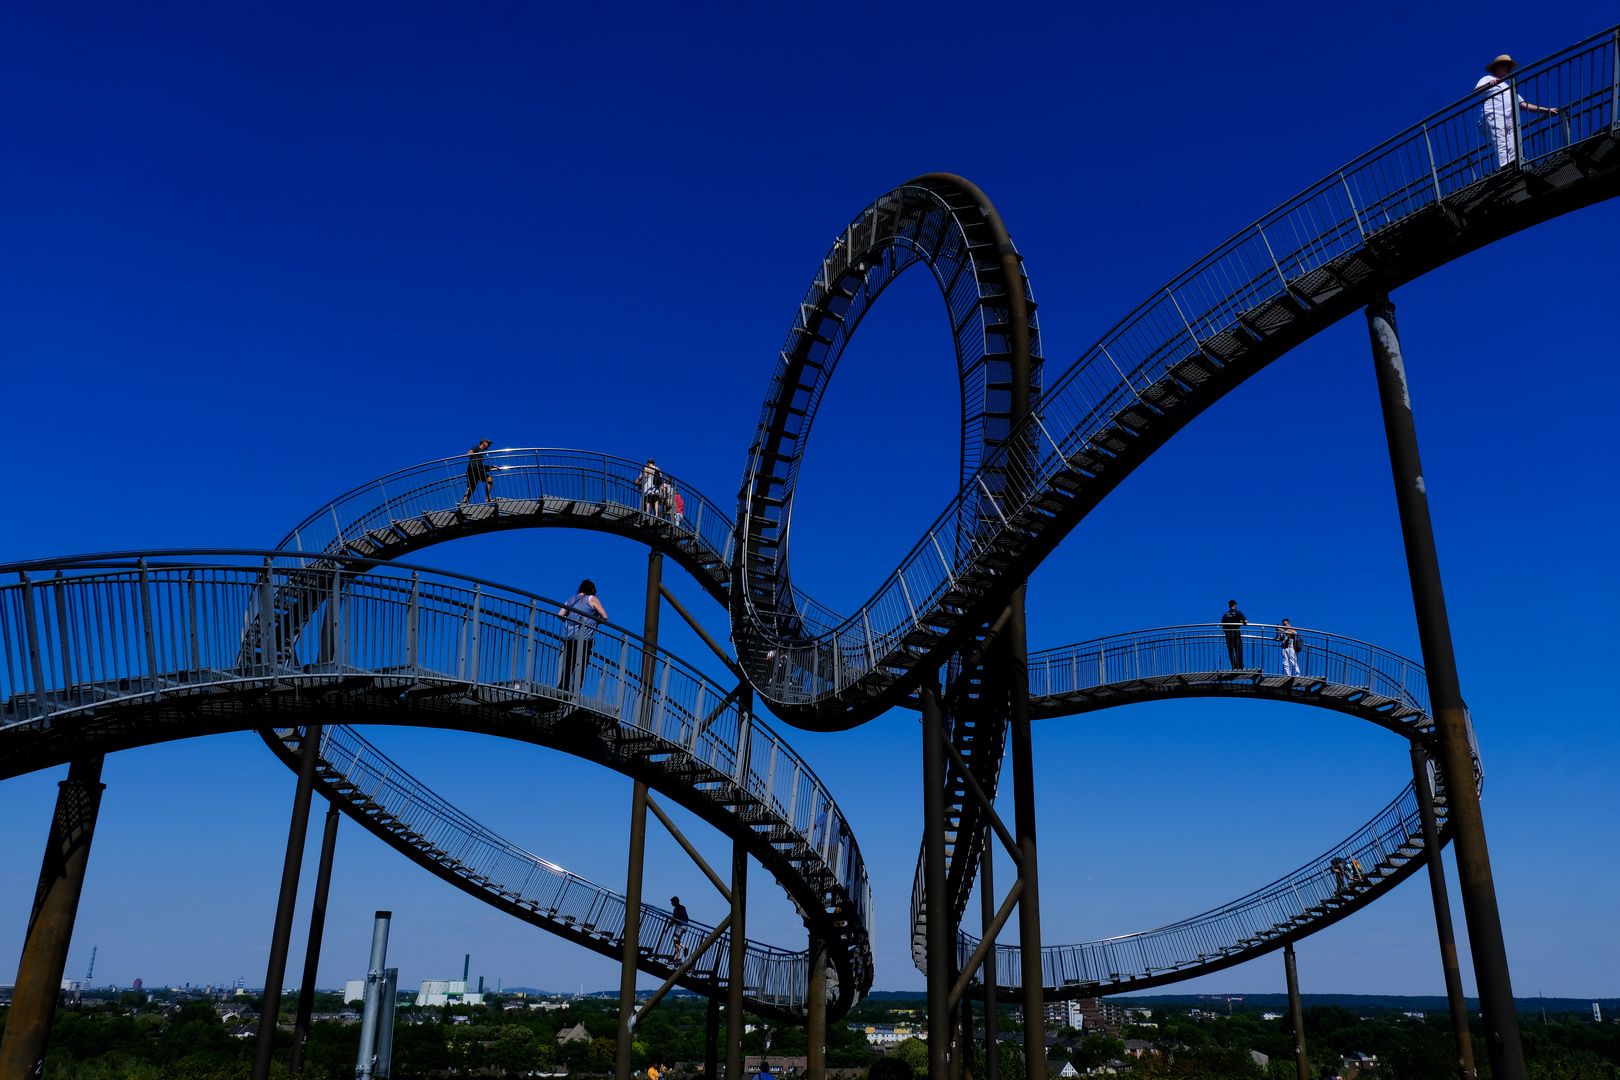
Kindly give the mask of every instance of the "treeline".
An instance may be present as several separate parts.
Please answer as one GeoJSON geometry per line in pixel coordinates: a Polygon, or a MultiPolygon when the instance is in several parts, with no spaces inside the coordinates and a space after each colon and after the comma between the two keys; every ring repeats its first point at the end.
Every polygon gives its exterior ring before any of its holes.
{"type": "MultiPolygon", "coordinates": [[[[565,1070],[575,1074],[612,1074],[617,1024],[617,1002],[586,999],[561,1010],[504,1009],[499,1003],[426,1009],[401,1006],[396,1023],[393,1055],[395,1080],[461,1075],[514,1076],[565,1070]],[[559,1032],[583,1024],[587,1038],[558,1045],[559,1032]]],[[[128,995],[118,1004],[57,1011],[43,1075],[48,1080],[247,1080],[256,1040],[231,1034],[242,1026],[235,1019],[220,1019],[211,1001],[187,1002],[169,1017],[163,1004],[128,995]]],[[[685,997],[665,999],[638,1027],[632,1050],[636,1066],[684,1064],[693,1073],[704,1061],[706,1002],[685,997]]],[[[302,1076],[312,1080],[334,1080],[353,1077],[359,1042],[359,1024],[317,1020],[311,1027],[302,1076]]],[[[805,1030],[749,1016],[742,1042],[745,1053],[801,1057],[808,1051],[805,1030]]],[[[840,1067],[861,1067],[878,1057],[861,1036],[840,1023],[829,1028],[828,1063],[840,1067]]],[[[290,1079],[292,1033],[278,1029],[274,1075],[290,1079]]],[[[317,1009],[335,1006],[334,999],[318,1001],[317,1009]]]]}

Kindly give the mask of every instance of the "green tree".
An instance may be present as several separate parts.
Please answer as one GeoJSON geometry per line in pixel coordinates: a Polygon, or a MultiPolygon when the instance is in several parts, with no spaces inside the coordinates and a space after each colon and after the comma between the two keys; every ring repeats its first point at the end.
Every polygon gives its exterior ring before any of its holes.
{"type": "MultiPolygon", "coordinates": [[[[929,1075],[929,1058],[927,1042],[913,1036],[903,1041],[889,1050],[886,1056],[905,1063],[911,1068],[913,1077],[925,1077],[929,1075]]],[[[1004,1072],[1003,1076],[1010,1080],[1015,1080],[1004,1072]]]]}

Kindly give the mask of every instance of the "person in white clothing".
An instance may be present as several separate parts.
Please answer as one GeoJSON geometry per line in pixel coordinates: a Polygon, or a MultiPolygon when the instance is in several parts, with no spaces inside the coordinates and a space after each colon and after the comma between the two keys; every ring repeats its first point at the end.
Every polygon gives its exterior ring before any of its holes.
{"type": "Polygon", "coordinates": [[[1281,646],[1283,669],[1285,676],[1300,676],[1302,672],[1298,659],[1299,641],[1297,632],[1291,625],[1289,619],[1283,618],[1276,632],[1275,639],[1281,646]]]}
{"type": "Polygon", "coordinates": [[[1558,109],[1531,104],[1515,94],[1507,80],[1517,65],[1509,55],[1503,54],[1486,66],[1487,74],[1476,83],[1475,91],[1485,93],[1485,100],[1479,122],[1479,131],[1495,146],[1499,166],[1504,167],[1514,162],[1517,156],[1513,110],[1514,102],[1526,112],[1556,115],[1558,109]]]}

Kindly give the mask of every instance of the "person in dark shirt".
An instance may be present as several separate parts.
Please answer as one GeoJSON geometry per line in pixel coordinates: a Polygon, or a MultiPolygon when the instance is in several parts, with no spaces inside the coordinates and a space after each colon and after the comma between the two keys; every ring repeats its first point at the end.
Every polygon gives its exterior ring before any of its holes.
{"type": "Polygon", "coordinates": [[[1243,648],[1240,627],[1248,625],[1246,617],[1238,608],[1236,600],[1230,600],[1228,611],[1222,616],[1220,621],[1223,625],[1227,648],[1232,669],[1237,670],[1243,668],[1243,648]]]}
{"type": "Polygon", "coordinates": [[[486,501],[493,501],[492,486],[492,468],[484,461],[484,454],[492,444],[490,439],[482,439],[468,452],[467,479],[467,488],[461,502],[466,503],[470,501],[477,485],[481,482],[485,485],[485,493],[486,501]]]}
{"type": "Polygon", "coordinates": [[[684,960],[686,949],[684,939],[689,920],[688,912],[677,896],[672,896],[671,901],[673,913],[672,924],[672,942],[677,961],[684,960]]]}

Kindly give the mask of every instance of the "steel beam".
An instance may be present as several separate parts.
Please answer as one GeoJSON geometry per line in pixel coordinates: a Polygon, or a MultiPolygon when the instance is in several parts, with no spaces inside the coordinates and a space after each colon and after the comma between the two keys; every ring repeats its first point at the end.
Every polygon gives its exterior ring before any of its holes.
{"type": "Polygon", "coordinates": [[[998,1080],[999,1072],[998,1012],[997,989],[998,976],[994,929],[995,909],[993,877],[993,850],[991,844],[991,829],[987,824],[984,839],[984,854],[981,860],[980,873],[981,918],[982,936],[991,939],[991,948],[987,951],[981,974],[985,1014],[984,1027],[984,1055],[985,1067],[984,1080],[998,1080]]]}
{"type": "Polygon", "coordinates": [[[323,728],[318,724],[310,724],[305,726],[300,745],[300,765],[284,860],[284,865],[260,1012],[252,1074],[253,1080],[268,1080],[277,1032],[282,989],[307,831],[314,777],[323,728]]]}
{"type": "Polygon", "coordinates": [[[72,761],[67,779],[59,783],[59,791],[15,983],[12,1002],[0,1046],[0,1080],[32,1080],[41,1074],[77,911],[104,785],[100,781],[103,758],[98,755],[72,761]]]}
{"type": "Polygon", "coordinates": [[[1290,1020],[1294,1033],[1296,1067],[1298,1080],[1312,1080],[1306,1044],[1301,997],[1299,990],[1294,945],[1290,942],[1284,946],[1285,973],[1290,1010],[1290,1020]]]}
{"type": "Polygon", "coordinates": [[[826,1070],[827,991],[826,946],[820,939],[812,937],[808,951],[809,971],[807,1013],[807,1061],[806,1080],[825,1080],[826,1070]]]}
{"type": "Polygon", "coordinates": [[[741,1045],[745,1022],[746,936],[746,911],[748,854],[741,841],[734,838],[732,856],[730,945],[728,963],[726,1035],[726,1080],[744,1080],[744,1061],[741,1045]]]}
{"type": "Polygon", "coordinates": [[[1467,711],[1461,694],[1416,433],[1409,387],[1392,304],[1385,297],[1368,304],[1366,312],[1417,621],[1443,773],[1458,780],[1449,784],[1448,795],[1459,881],[1493,1077],[1497,1080],[1524,1080],[1526,1072],[1482,814],[1475,786],[1466,780],[1474,773],[1467,711]]]}
{"type": "MultiPolygon", "coordinates": [[[[640,933],[648,792],[646,784],[638,779],[633,785],[621,958],[621,971],[615,1065],[615,1080],[630,1080],[633,1069],[633,1040],[636,1011],[635,997],[640,955],[640,933]]],[[[640,706],[643,726],[650,724],[651,688],[655,686],[658,632],[661,606],[661,581],[662,555],[653,550],[649,553],[645,595],[640,706]]]]}
{"type": "MultiPolygon", "coordinates": [[[[720,1019],[720,1005],[718,996],[712,993],[707,1002],[705,1021],[705,1036],[704,1077],[717,1077],[719,1066],[719,1055],[718,1051],[720,1019]]],[[[713,981],[718,984],[718,978],[713,981]]]]}
{"type": "Polygon", "coordinates": [[[1475,1080],[1476,1074],[1470,1027],[1457,954],[1436,816],[1434,810],[1428,755],[1415,742],[1411,749],[1415,791],[1419,809],[1449,1011],[1458,1058],[1458,1074],[1461,1080],[1475,1080]]]}
{"type": "Polygon", "coordinates": [[[1020,952],[1026,1062],[1028,1070],[1032,1027],[1036,1051],[1044,1061],[1044,1006],[1035,803],[1027,671],[1027,644],[1024,605],[1026,586],[1020,585],[1011,596],[1012,611],[1004,652],[1011,698],[1010,749],[1014,788],[1015,830],[1020,851],[1019,874],[1023,887],[1019,903],[1020,952]]]}
{"type": "Polygon", "coordinates": [[[330,803],[325,819],[322,846],[313,901],[305,963],[294,1025],[292,1071],[295,1075],[302,1071],[312,1011],[330,882],[340,811],[335,803],[330,803]]]}
{"type": "Polygon", "coordinates": [[[943,718],[934,690],[926,686],[921,690],[924,809],[924,864],[927,1006],[929,1076],[942,1078],[948,1075],[948,1055],[950,1032],[950,1010],[949,917],[946,884],[945,762],[943,718]]]}

